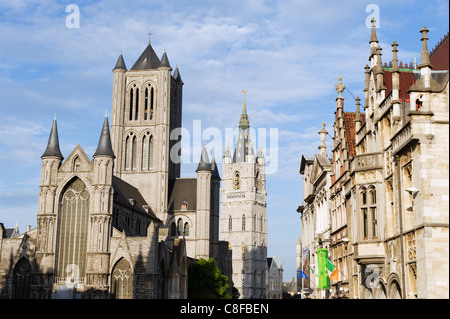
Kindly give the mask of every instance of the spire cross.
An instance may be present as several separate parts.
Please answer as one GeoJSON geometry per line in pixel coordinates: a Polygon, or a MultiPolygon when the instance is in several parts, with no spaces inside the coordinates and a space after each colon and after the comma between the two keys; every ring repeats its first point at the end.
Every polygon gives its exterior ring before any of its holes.
{"type": "Polygon", "coordinates": [[[149,28],[149,32],[147,34],[149,37],[149,45],[151,42],[151,36],[154,34],[151,32],[152,28],[150,26],[149,28]]]}

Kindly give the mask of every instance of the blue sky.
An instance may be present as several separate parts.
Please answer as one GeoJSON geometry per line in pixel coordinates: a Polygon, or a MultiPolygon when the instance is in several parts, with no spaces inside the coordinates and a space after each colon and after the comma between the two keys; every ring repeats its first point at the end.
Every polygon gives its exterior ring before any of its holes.
{"type": "MultiPolygon", "coordinates": [[[[235,128],[238,124],[243,98],[242,90],[247,89],[247,107],[251,126],[256,129],[277,128],[278,138],[276,172],[267,176],[268,255],[282,261],[285,281],[295,276],[295,248],[297,237],[301,235],[301,223],[296,209],[302,202],[302,176],[298,173],[302,154],[314,155],[320,142],[318,131],[324,121],[331,136],[337,94],[334,87],[339,76],[353,96],[363,96],[364,66],[368,63],[370,30],[365,26],[369,15],[379,14],[378,40],[383,50],[383,62],[392,59],[391,45],[394,40],[399,44],[399,59],[405,61],[420,60],[421,43],[419,30],[425,25],[429,30],[429,50],[449,31],[448,1],[263,1],[252,0],[202,1],[94,1],[0,0],[0,152],[0,222],[13,228],[17,221],[22,232],[28,224],[35,228],[41,168],[41,156],[46,146],[53,117],[57,113],[60,143],[65,158],[79,143],[90,157],[95,151],[105,112],[111,113],[112,70],[121,51],[129,69],[148,44],[148,28],[152,28],[152,46],[160,58],[165,49],[173,68],[178,65],[184,83],[183,96],[183,127],[192,133],[194,121],[200,120],[203,129],[210,127],[225,132],[225,128],[235,128]],[[66,5],[75,3],[80,9],[80,28],[66,28],[66,5]],[[380,10],[365,10],[372,3],[380,10]]],[[[183,163],[182,177],[194,177],[196,164],[183,163]]],[[[344,91],[345,111],[354,111],[355,103],[348,91],[344,91]]],[[[193,150],[191,160],[197,161],[197,149],[193,150]]],[[[331,138],[327,137],[328,155],[331,150],[331,138]]],[[[200,145],[210,140],[202,140],[200,145]]]]}

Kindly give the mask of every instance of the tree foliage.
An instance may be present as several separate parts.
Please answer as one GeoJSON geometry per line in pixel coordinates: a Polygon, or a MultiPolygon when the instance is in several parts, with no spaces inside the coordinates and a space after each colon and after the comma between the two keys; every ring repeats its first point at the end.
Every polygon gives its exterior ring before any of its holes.
{"type": "Polygon", "coordinates": [[[224,275],[217,266],[213,258],[205,259],[201,258],[193,264],[189,269],[188,284],[188,299],[230,299],[231,297],[229,290],[229,286],[228,282],[229,280],[228,276],[224,275]]]}

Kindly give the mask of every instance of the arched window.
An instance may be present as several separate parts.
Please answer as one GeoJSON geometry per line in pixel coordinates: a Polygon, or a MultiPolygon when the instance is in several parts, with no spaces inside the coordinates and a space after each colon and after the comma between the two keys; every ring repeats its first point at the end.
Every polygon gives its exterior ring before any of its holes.
{"type": "Polygon", "coordinates": [[[170,234],[172,237],[176,237],[177,235],[177,230],[175,222],[174,221],[171,225],[170,230],[170,234]]]}
{"type": "Polygon", "coordinates": [[[178,220],[177,227],[177,234],[178,236],[183,235],[184,231],[183,226],[184,226],[183,221],[181,218],[178,220]]]}
{"type": "Polygon", "coordinates": [[[155,90],[152,85],[148,83],[146,88],[145,88],[144,109],[144,120],[151,120],[153,119],[154,111],[154,106],[155,102],[154,100],[155,90]]]}
{"type": "Polygon", "coordinates": [[[228,231],[232,231],[232,218],[233,217],[229,216],[228,223],[228,231]]]}
{"type": "Polygon", "coordinates": [[[146,170],[154,168],[153,167],[153,157],[154,141],[153,136],[149,133],[151,132],[147,132],[144,136],[142,142],[142,170],[146,170]]]}
{"type": "Polygon", "coordinates": [[[137,158],[137,141],[136,137],[132,131],[126,138],[125,145],[125,170],[136,170],[137,158]]]}
{"type": "Polygon", "coordinates": [[[134,102],[133,96],[134,94],[133,93],[134,89],[132,88],[130,89],[129,98],[129,120],[130,122],[133,118],[133,100],[134,102]]]}
{"type": "Polygon", "coordinates": [[[85,274],[87,246],[89,215],[89,199],[90,197],[85,185],[81,179],[75,178],[66,186],[62,196],[62,200],[59,221],[58,257],[57,276],[60,278],[67,278],[71,275],[76,277],[71,279],[76,281],[79,278],[84,278],[85,274]]]}
{"type": "Polygon", "coordinates": [[[135,115],[134,120],[138,121],[139,107],[139,90],[140,89],[136,88],[136,98],[134,112],[135,115]]]}
{"type": "Polygon", "coordinates": [[[189,236],[190,227],[188,223],[186,222],[184,226],[184,234],[185,236],[189,236]]]}
{"type": "Polygon", "coordinates": [[[245,215],[242,215],[242,231],[245,231],[246,229],[246,220],[245,215]]]}
{"type": "Polygon", "coordinates": [[[112,273],[111,284],[111,297],[114,299],[133,299],[133,273],[130,265],[126,259],[122,258],[116,263],[113,269],[112,273]]]}
{"type": "Polygon", "coordinates": [[[32,273],[31,270],[31,266],[28,260],[22,257],[19,261],[14,268],[13,275],[13,299],[26,299],[30,298],[31,286],[31,277],[32,273]]]}

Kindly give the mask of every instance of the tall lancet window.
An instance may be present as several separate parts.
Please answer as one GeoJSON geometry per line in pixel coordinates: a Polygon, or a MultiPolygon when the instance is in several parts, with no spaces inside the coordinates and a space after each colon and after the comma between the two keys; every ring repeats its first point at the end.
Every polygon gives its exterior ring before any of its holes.
{"type": "Polygon", "coordinates": [[[147,132],[144,136],[142,142],[142,170],[146,170],[154,168],[153,167],[153,145],[154,141],[153,136],[149,133],[151,132],[147,132]]]}
{"type": "Polygon", "coordinates": [[[145,88],[144,105],[144,120],[146,120],[148,119],[148,115],[149,99],[149,87],[145,88]]]}
{"type": "Polygon", "coordinates": [[[84,278],[85,275],[89,216],[89,199],[90,197],[85,185],[82,180],[78,178],[74,178],[65,188],[62,196],[59,220],[58,258],[57,273],[59,280],[74,282],[78,282],[80,278],[84,278]]]}
{"type": "Polygon", "coordinates": [[[139,108],[139,90],[140,89],[136,88],[136,95],[135,108],[134,110],[135,118],[133,119],[138,120],[139,108]]]}
{"type": "Polygon", "coordinates": [[[131,168],[132,170],[136,170],[137,158],[137,140],[135,136],[133,136],[132,141],[132,159],[131,168]]]}
{"type": "Polygon", "coordinates": [[[133,118],[133,100],[134,102],[133,95],[134,97],[133,93],[133,90],[135,89],[131,88],[130,90],[129,101],[129,120],[130,122],[133,118]]]}
{"type": "Polygon", "coordinates": [[[133,133],[131,133],[127,136],[125,144],[125,170],[134,170],[136,169],[137,157],[136,159],[137,146],[136,135],[135,137],[133,133]]]}

